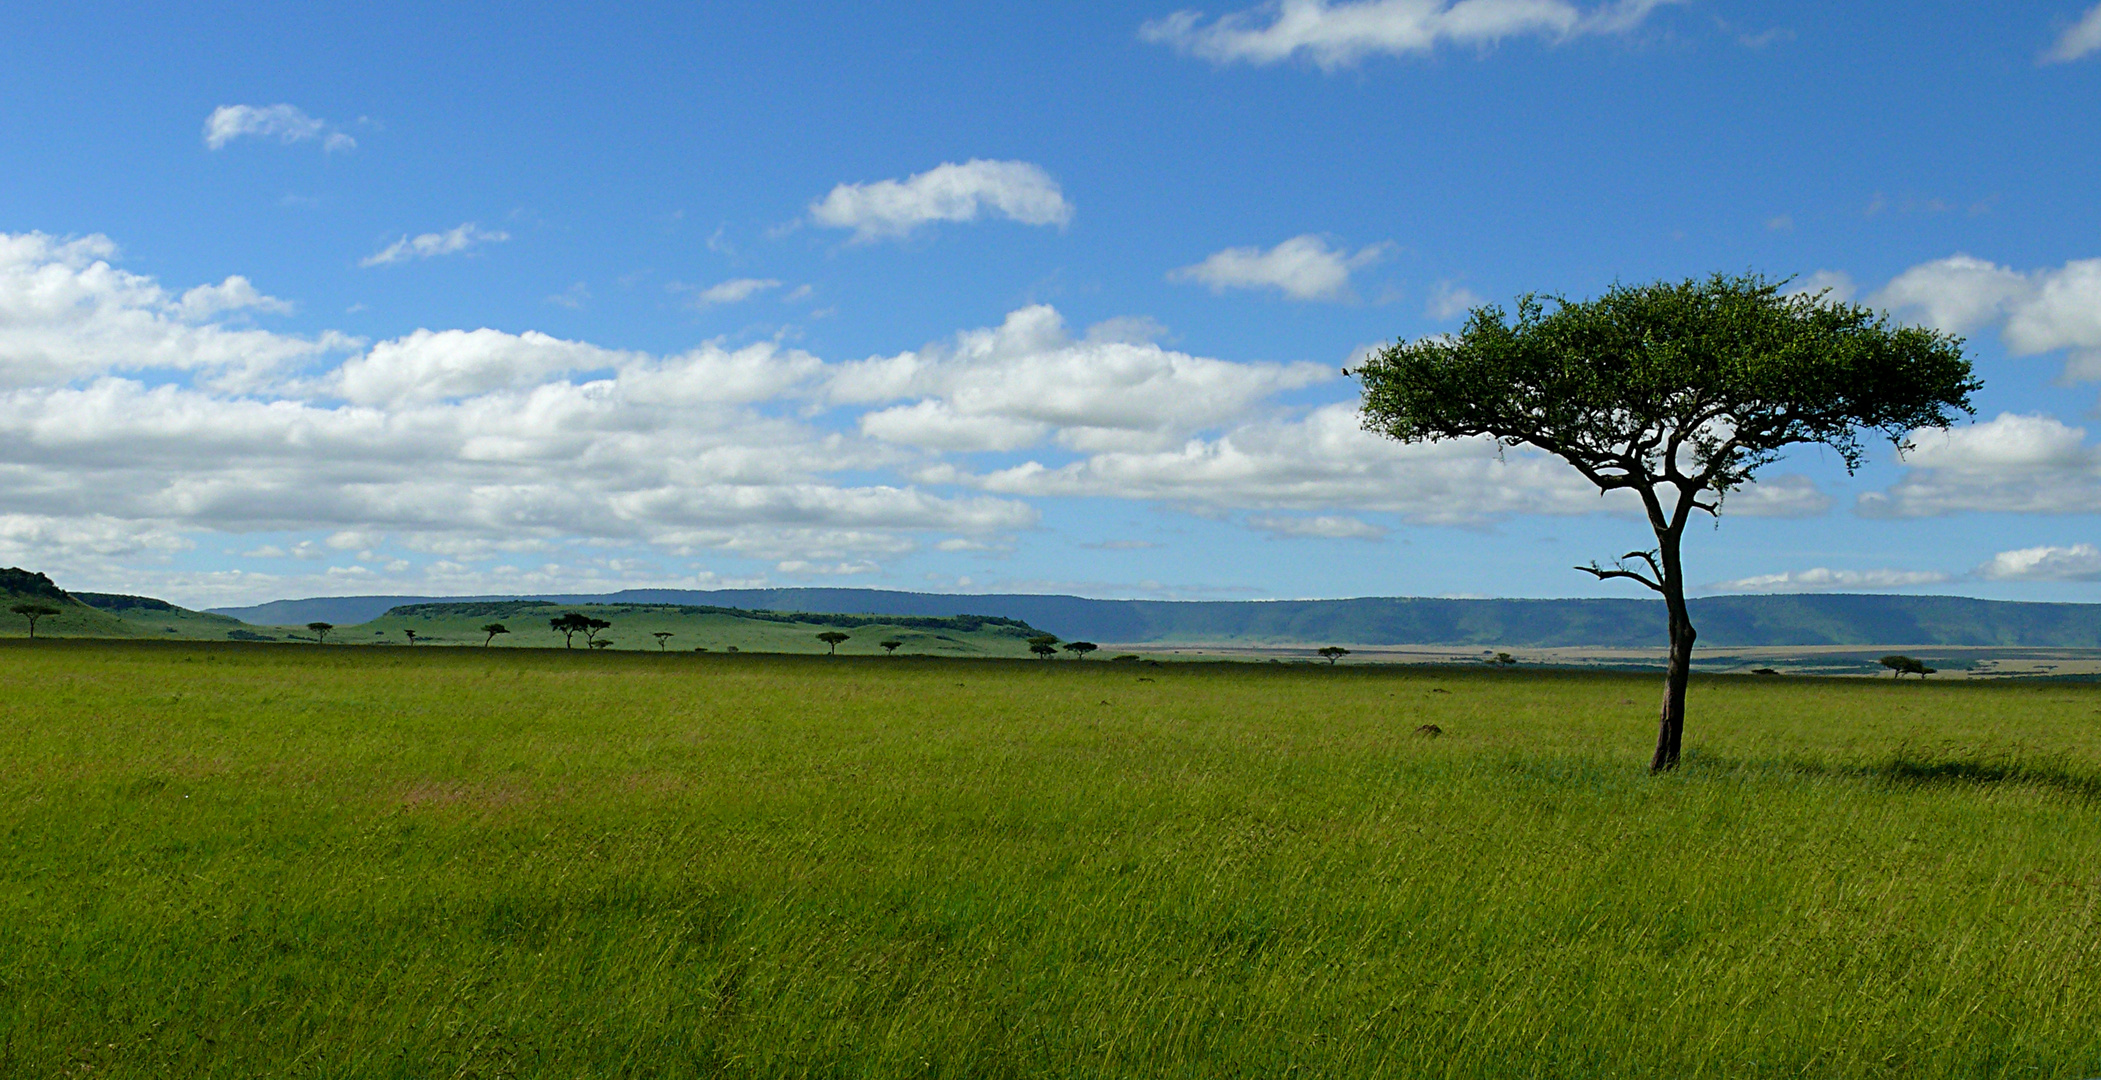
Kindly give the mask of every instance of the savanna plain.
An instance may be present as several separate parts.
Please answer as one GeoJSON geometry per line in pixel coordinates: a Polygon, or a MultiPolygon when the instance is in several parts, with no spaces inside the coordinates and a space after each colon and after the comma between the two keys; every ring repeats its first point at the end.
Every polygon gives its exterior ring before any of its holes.
{"type": "Polygon", "coordinates": [[[2060,681],[1926,682],[1696,676],[1683,768],[1649,776],[1657,678],[1601,671],[695,654],[177,642],[7,641],[0,656],[0,1076],[427,1077],[2094,1077],[2101,1067],[2101,686],[2060,681]]]}

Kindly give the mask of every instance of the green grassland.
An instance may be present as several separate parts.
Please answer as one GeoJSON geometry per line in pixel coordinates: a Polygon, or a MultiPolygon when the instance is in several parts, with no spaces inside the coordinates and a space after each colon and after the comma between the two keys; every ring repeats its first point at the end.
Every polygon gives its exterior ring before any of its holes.
{"type": "Polygon", "coordinates": [[[2091,1077],[2101,1068],[2101,686],[2052,682],[1946,683],[1696,676],[1685,768],[1648,776],[1655,680],[1612,672],[734,655],[11,640],[0,654],[0,1075],[126,1077],[1815,1077],[2091,1077]]]}

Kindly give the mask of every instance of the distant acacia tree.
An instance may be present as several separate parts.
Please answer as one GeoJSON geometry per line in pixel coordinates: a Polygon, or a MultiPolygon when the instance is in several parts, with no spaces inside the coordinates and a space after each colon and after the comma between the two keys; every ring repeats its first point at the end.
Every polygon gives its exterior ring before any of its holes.
{"type": "Polygon", "coordinates": [[[1026,640],[1031,652],[1040,658],[1047,659],[1055,655],[1060,639],[1055,635],[1044,633],[1032,637],[1026,640]]]}
{"type": "Polygon", "coordinates": [[[324,643],[329,632],[334,629],[334,625],[327,622],[317,621],[306,624],[306,628],[316,635],[317,642],[324,643]]]}
{"type": "Polygon", "coordinates": [[[596,634],[612,627],[612,622],[598,618],[592,617],[585,619],[583,626],[588,641],[595,647],[596,643],[596,634]]]}
{"type": "Polygon", "coordinates": [[[62,615],[61,609],[45,604],[29,602],[15,604],[10,609],[13,613],[25,617],[28,623],[28,635],[31,639],[35,637],[37,621],[42,618],[62,615]]]}
{"type": "Polygon", "coordinates": [[[493,641],[493,636],[506,635],[510,633],[505,625],[501,623],[491,623],[480,627],[480,631],[486,634],[485,647],[489,646],[493,641]]]}
{"type": "Polygon", "coordinates": [[[1063,645],[1064,650],[1075,654],[1076,659],[1084,659],[1086,654],[1098,650],[1099,646],[1094,643],[1085,641],[1075,641],[1063,645]]]}
{"type": "Polygon", "coordinates": [[[1516,658],[1510,653],[1506,652],[1495,652],[1489,663],[1499,666],[1509,666],[1517,664],[1516,658]]]}
{"type": "Polygon", "coordinates": [[[1922,679],[1938,670],[1927,666],[1917,659],[1901,654],[1880,657],[1879,664],[1893,671],[1893,677],[1900,679],[1907,674],[1917,675],[1922,679]]]}
{"type": "Polygon", "coordinates": [[[835,655],[838,644],[850,639],[850,635],[837,631],[825,631],[815,635],[818,640],[827,644],[829,648],[828,655],[835,655]]]}
{"type": "Polygon", "coordinates": [[[409,646],[413,647],[417,639],[418,635],[414,629],[408,628],[404,628],[403,632],[407,638],[409,646]]]}
{"type": "Polygon", "coordinates": [[[904,644],[901,640],[890,639],[879,642],[879,647],[883,648],[888,655],[895,655],[895,651],[904,644]]]}
{"type": "Polygon", "coordinates": [[[593,620],[579,613],[570,612],[550,619],[549,624],[552,630],[564,635],[565,648],[573,648],[573,637],[577,634],[590,630],[593,620]]]}
{"type": "Polygon", "coordinates": [[[660,652],[666,651],[667,642],[670,637],[675,636],[674,632],[666,631],[653,632],[653,637],[658,641],[660,648],[660,652]]]}
{"type": "Polygon", "coordinates": [[[1928,329],[1892,325],[1882,314],[1819,294],[1784,293],[1785,283],[1753,274],[1613,287],[1592,301],[1520,297],[1513,321],[1494,304],[1475,308],[1460,333],[1426,337],[1379,350],[1360,366],[1363,426],[1404,443],[1476,438],[1502,446],[1528,445],[1563,459],[1605,493],[1624,490],[1639,498],[1657,545],[1621,556],[1612,567],[1576,567],[1601,579],[1629,579],[1660,594],[1667,607],[1670,651],[1652,771],[1673,769],[1680,759],[1686,694],[1696,633],[1688,615],[1681,550],[1684,531],[1694,510],[1718,517],[1724,499],[1792,446],[1814,444],[1832,449],[1850,472],[1863,460],[1862,434],[1878,432],[1903,450],[1915,430],[1948,427],[1954,414],[1971,412],[1970,393],[1980,388],[1958,338],[1928,329]]]}
{"type": "Polygon", "coordinates": [[[1346,648],[1338,646],[1327,646],[1318,650],[1318,654],[1327,659],[1332,666],[1340,657],[1348,655],[1351,651],[1346,648]]]}

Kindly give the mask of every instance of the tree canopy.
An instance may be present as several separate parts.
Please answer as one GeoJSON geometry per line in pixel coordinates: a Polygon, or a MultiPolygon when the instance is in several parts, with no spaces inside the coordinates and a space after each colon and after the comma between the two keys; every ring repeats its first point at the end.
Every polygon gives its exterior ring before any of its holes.
{"type": "Polygon", "coordinates": [[[1363,384],[1364,427],[1405,443],[1480,437],[1508,447],[1528,445],[1562,458],[1605,493],[1624,490],[1638,496],[1658,546],[1579,569],[1603,579],[1629,578],[1663,595],[1669,610],[1672,651],[1654,769],[1676,766],[1694,631],[1685,609],[1681,538],[1692,511],[1719,516],[1724,500],[1792,446],[1814,444],[1830,448],[1850,471],[1864,459],[1863,437],[1872,433],[1908,450],[1914,430],[1947,427],[1979,387],[1959,338],[1929,329],[1896,325],[1881,313],[1818,293],[1787,293],[1784,282],[1748,274],[1614,287],[1592,300],[1524,295],[1511,314],[1492,304],[1474,309],[1459,333],[1424,338],[1379,350],[1355,371],[1363,384]]]}

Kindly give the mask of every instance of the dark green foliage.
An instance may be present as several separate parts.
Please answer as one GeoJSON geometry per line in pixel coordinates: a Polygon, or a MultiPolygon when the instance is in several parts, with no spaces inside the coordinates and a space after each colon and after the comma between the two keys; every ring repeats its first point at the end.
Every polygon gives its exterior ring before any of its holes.
{"type": "Polygon", "coordinates": [[[885,650],[886,654],[894,655],[897,649],[905,643],[895,639],[887,639],[878,643],[879,647],[885,650]]]}
{"type": "Polygon", "coordinates": [[[492,644],[494,636],[505,635],[510,633],[505,625],[499,622],[482,625],[480,629],[485,635],[485,648],[492,644]]]}
{"type": "Polygon", "coordinates": [[[1064,650],[1074,654],[1079,659],[1084,659],[1087,654],[1098,650],[1099,646],[1093,642],[1083,641],[1073,641],[1063,646],[1064,650]]]}
{"type": "Polygon", "coordinates": [[[1893,654],[1879,658],[1880,665],[1892,670],[1894,677],[1899,678],[1907,674],[1916,675],[1923,679],[1927,675],[1935,673],[1936,669],[1926,666],[1923,662],[1907,655],[1893,654]]]}
{"type": "MultiPolygon", "coordinates": [[[[71,597],[91,607],[114,614],[123,615],[144,612],[171,613],[185,610],[167,602],[153,598],[120,594],[111,594],[84,592],[72,592],[71,597]]],[[[8,571],[0,571],[2,575],[8,571]]]]}
{"type": "Polygon", "coordinates": [[[1350,649],[1333,645],[1322,647],[1317,653],[1324,658],[1333,666],[1340,657],[1350,654],[1350,649]]]}
{"type": "Polygon", "coordinates": [[[0,568],[0,592],[23,597],[40,598],[56,601],[71,599],[68,594],[56,586],[49,577],[40,572],[33,572],[18,568],[0,568]]]}
{"type": "Polygon", "coordinates": [[[334,625],[324,621],[315,621],[307,624],[306,628],[315,634],[317,641],[325,643],[327,634],[334,629],[334,625]]]}
{"type": "Polygon", "coordinates": [[[815,635],[817,639],[829,646],[828,655],[835,654],[837,646],[850,638],[850,635],[837,631],[825,631],[815,635]]]}
{"type": "Polygon", "coordinates": [[[24,617],[27,621],[29,629],[29,637],[35,637],[37,622],[41,619],[62,614],[61,608],[43,603],[26,602],[12,605],[10,609],[14,614],[24,617]]]}
{"type": "Polygon", "coordinates": [[[1814,443],[1833,449],[1850,470],[1863,460],[1862,432],[1877,432],[1903,448],[1915,429],[1947,426],[1979,387],[1958,338],[1928,329],[1895,325],[1874,310],[1809,294],[1783,295],[1783,284],[1755,275],[1614,287],[1593,301],[1519,299],[1514,322],[1495,304],[1475,309],[1459,335],[1423,338],[1379,351],[1359,369],[1366,427],[1405,443],[1480,436],[1512,446],[1528,444],[1566,459],[1607,490],[1681,481],[1688,496],[1732,491],[1791,445],[1814,443]]]}

